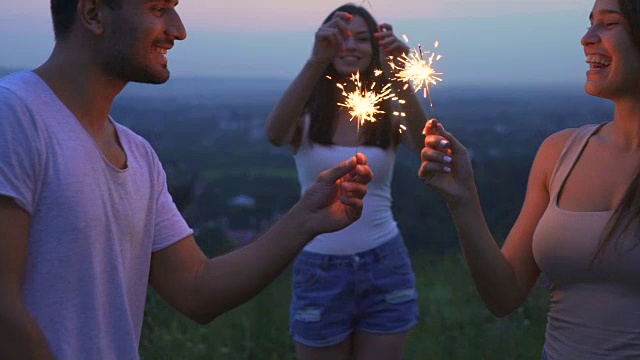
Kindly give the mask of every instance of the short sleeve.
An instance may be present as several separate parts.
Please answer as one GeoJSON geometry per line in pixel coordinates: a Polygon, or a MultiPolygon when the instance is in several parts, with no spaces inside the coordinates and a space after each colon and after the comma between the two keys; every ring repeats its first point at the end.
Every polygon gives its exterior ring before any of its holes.
{"type": "Polygon", "coordinates": [[[42,143],[40,143],[34,117],[28,106],[14,93],[6,88],[0,86],[0,194],[14,199],[17,204],[32,215],[36,206],[38,182],[40,171],[42,143]]]}
{"type": "Polygon", "coordinates": [[[188,225],[183,217],[178,210],[168,190],[166,175],[158,159],[154,156],[156,164],[157,180],[157,189],[159,192],[156,205],[156,221],[154,225],[154,235],[152,251],[159,251],[171,245],[188,236],[193,234],[193,230],[188,225]]]}

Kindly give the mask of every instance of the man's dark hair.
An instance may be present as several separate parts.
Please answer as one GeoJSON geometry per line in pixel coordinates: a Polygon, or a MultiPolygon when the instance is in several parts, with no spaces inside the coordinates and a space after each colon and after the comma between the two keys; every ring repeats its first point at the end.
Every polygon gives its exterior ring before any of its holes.
{"type": "MultiPolygon", "coordinates": [[[[51,0],[50,6],[53,24],[54,34],[56,41],[63,39],[69,35],[74,24],[79,0],[51,0]]],[[[112,9],[119,9],[122,5],[122,0],[104,0],[105,5],[112,9]]]]}

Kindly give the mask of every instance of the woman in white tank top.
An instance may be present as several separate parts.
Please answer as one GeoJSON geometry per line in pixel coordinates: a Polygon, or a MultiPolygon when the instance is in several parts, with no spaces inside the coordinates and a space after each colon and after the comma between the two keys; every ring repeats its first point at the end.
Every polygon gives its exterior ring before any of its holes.
{"type": "Polygon", "coordinates": [[[603,124],[565,130],[552,135],[543,142],[533,163],[523,208],[503,247],[499,248],[490,233],[481,210],[467,153],[464,147],[436,121],[428,121],[420,177],[445,197],[457,227],[461,243],[476,286],[487,307],[498,316],[509,314],[522,304],[542,272],[551,282],[551,301],[542,359],[640,359],[640,134],[640,0],[596,0],[589,18],[591,25],[582,39],[588,69],[585,90],[591,95],[612,100],[615,105],[613,120],[603,124]]]}
{"type": "Polygon", "coordinates": [[[272,111],[267,121],[268,139],[276,146],[292,146],[302,191],[315,179],[325,164],[355,154],[356,150],[365,154],[375,177],[369,185],[362,217],[344,231],[320,235],[307,245],[293,266],[293,294],[290,321],[291,333],[296,345],[298,359],[325,359],[330,360],[358,358],[388,360],[401,359],[408,330],[418,322],[417,296],[415,290],[415,279],[406,249],[391,210],[391,182],[397,147],[401,142],[417,152],[422,148],[422,130],[426,114],[420,102],[411,89],[403,89],[404,84],[393,82],[388,71],[374,78],[374,70],[388,70],[386,56],[397,56],[409,50],[395,35],[390,24],[378,24],[363,7],[348,4],[333,11],[326,19],[316,34],[312,55],[272,111]],[[378,92],[386,83],[392,83],[395,93],[406,100],[403,110],[408,117],[393,117],[389,99],[380,106],[386,112],[378,116],[376,121],[357,128],[357,119],[352,121],[347,109],[337,106],[345,99],[335,83],[345,83],[349,77],[358,72],[365,86],[370,87],[375,81],[378,92]],[[408,130],[400,135],[401,120],[408,130]]]}

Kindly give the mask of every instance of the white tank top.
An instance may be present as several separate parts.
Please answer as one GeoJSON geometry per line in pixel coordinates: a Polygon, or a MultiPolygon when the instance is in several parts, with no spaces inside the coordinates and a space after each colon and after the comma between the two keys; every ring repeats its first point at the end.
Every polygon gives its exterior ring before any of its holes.
{"type": "MultiPolygon", "coordinates": [[[[351,225],[341,231],[320,235],[315,238],[306,246],[304,250],[323,254],[342,255],[353,254],[374,248],[391,239],[399,233],[398,227],[391,210],[392,201],[391,192],[391,184],[396,154],[395,148],[391,146],[386,150],[378,147],[368,146],[359,146],[357,150],[367,156],[368,164],[375,176],[368,186],[368,192],[364,199],[364,206],[361,218],[351,225]]],[[[357,148],[353,147],[335,145],[327,146],[311,142],[308,137],[309,117],[305,116],[305,124],[299,149],[294,157],[303,194],[321,172],[355,155],[357,148]]]]}

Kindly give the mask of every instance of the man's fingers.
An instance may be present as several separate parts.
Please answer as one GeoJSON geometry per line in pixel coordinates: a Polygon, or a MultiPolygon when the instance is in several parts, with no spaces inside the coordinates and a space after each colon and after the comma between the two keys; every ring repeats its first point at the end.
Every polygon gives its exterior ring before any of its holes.
{"type": "Polygon", "coordinates": [[[359,198],[363,198],[367,193],[367,188],[365,184],[363,184],[356,182],[342,182],[341,184],[341,188],[343,192],[353,197],[359,198]]]}
{"type": "Polygon", "coordinates": [[[339,198],[343,205],[347,206],[346,212],[353,214],[356,213],[356,215],[349,217],[351,221],[357,220],[360,216],[363,206],[363,200],[360,198],[351,197],[343,195],[339,198]]]}
{"type": "Polygon", "coordinates": [[[333,184],[339,179],[353,171],[356,166],[356,161],[355,156],[351,158],[342,162],[336,166],[330,169],[323,172],[319,175],[318,181],[330,184],[333,184]]]}
{"type": "Polygon", "coordinates": [[[366,156],[362,153],[357,152],[356,157],[358,164],[365,165],[366,165],[368,160],[366,156]]]}

